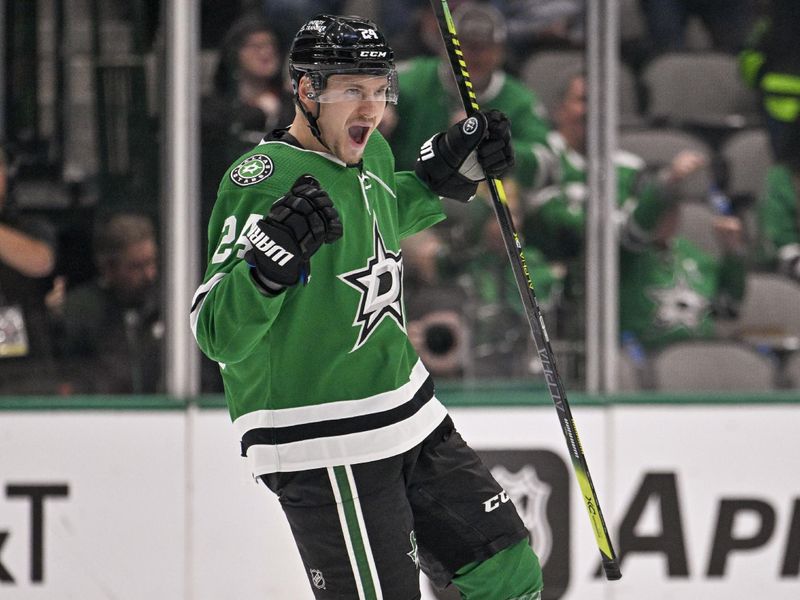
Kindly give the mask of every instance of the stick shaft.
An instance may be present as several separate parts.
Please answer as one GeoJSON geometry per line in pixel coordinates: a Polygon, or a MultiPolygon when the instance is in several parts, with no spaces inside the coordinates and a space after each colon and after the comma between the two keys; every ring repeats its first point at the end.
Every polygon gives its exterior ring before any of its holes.
{"type": "MultiPolygon", "coordinates": [[[[589,471],[568,401],[566,391],[557,369],[555,359],[518,235],[514,226],[501,180],[487,178],[495,212],[525,312],[544,372],[549,393],[556,409],[585,505],[587,509],[601,556],[606,577],[610,580],[620,579],[621,573],[589,471]]],[[[449,8],[447,0],[430,0],[435,12],[464,108],[468,116],[480,110],[477,98],[474,92],[449,8]]]]}

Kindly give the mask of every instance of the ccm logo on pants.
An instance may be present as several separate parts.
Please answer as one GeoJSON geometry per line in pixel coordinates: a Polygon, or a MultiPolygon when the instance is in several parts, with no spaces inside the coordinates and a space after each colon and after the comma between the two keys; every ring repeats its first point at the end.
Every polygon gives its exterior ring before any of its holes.
{"type": "Polygon", "coordinates": [[[510,499],[508,495],[505,490],[504,490],[483,503],[485,512],[488,513],[493,511],[498,508],[502,504],[507,503],[510,499]]]}

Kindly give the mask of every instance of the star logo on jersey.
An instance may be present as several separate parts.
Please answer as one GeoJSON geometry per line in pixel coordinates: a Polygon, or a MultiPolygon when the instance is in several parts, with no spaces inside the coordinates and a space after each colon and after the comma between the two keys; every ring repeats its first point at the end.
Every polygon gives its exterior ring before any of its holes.
{"type": "Polygon", "coordinates": [[[392,252],[387,249],[378,228],[377,220],[374,220],[373,231],[373,254],[369,259],[365,267],[339,275],[338,278],[361,294],[359,305],[352,326],[360,328],[357,340],[351,351],[359,350],[385,319],[392,319],[401,330],[405,332],[404,318],[402,302],[402,259],[400,251],[392,252]]]}
{"type": "Polygon", "coordinates": [[[671,328],[683,326],[689,329],[697,328],[709,309],[709,301],[689,286],[685,276],[680,276],[673,287],[650,289],[647,294],[657,306],[656,319],[660,325],[671,328]]]}

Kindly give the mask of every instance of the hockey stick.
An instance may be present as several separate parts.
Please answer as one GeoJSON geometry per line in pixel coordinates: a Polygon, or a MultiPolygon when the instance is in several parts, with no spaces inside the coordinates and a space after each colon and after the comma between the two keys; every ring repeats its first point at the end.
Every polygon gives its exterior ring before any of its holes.
{"type": "MultiPolygon", "coordinates": [[[[489,178],[488,182],[493,205],[524,308],[543,368],[548,389],[558,414],[562,430],[566,440],[572,463],[591,522],[602,560],[607,580],[621,579],[621,572],[600,507],[574,422],[564,386],[557,370],[554,356],[519,239],[514,227],[501,180],[489,178]]],[[[471,82],[447,0],[431,0],[466,114],[470,116],[480,109],[471,82]]]]}

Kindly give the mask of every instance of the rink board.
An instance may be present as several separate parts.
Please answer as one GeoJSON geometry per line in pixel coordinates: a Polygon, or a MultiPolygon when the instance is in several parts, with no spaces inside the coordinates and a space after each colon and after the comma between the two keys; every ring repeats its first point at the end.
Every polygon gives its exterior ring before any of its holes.
{"type": "MultiPolygon", "coordinates": [[[[598,553],[566,454],[566,447],[552,406],[450,409],[462,436],[483,454],[518,506],[545,561],[547,598],[570,600],[663,600],[683,598],[796,600],[800,595],[800,405],[782,404],[619,404],[602,407],[576,406],[574,413],[597,493],[622,562],[623,580],[611,584],[595,576],[598,553]]],[[[0,410],[0,596],[18,599],[138,600],[142,598],[200,600],[305,600],[313,596],[276,499],[248,475],[225,410],[180,407],[174,410],[0,410]]],[[[452,594],[435,595],[423,580],[423,599],[456,599],[452,594]]]]}

